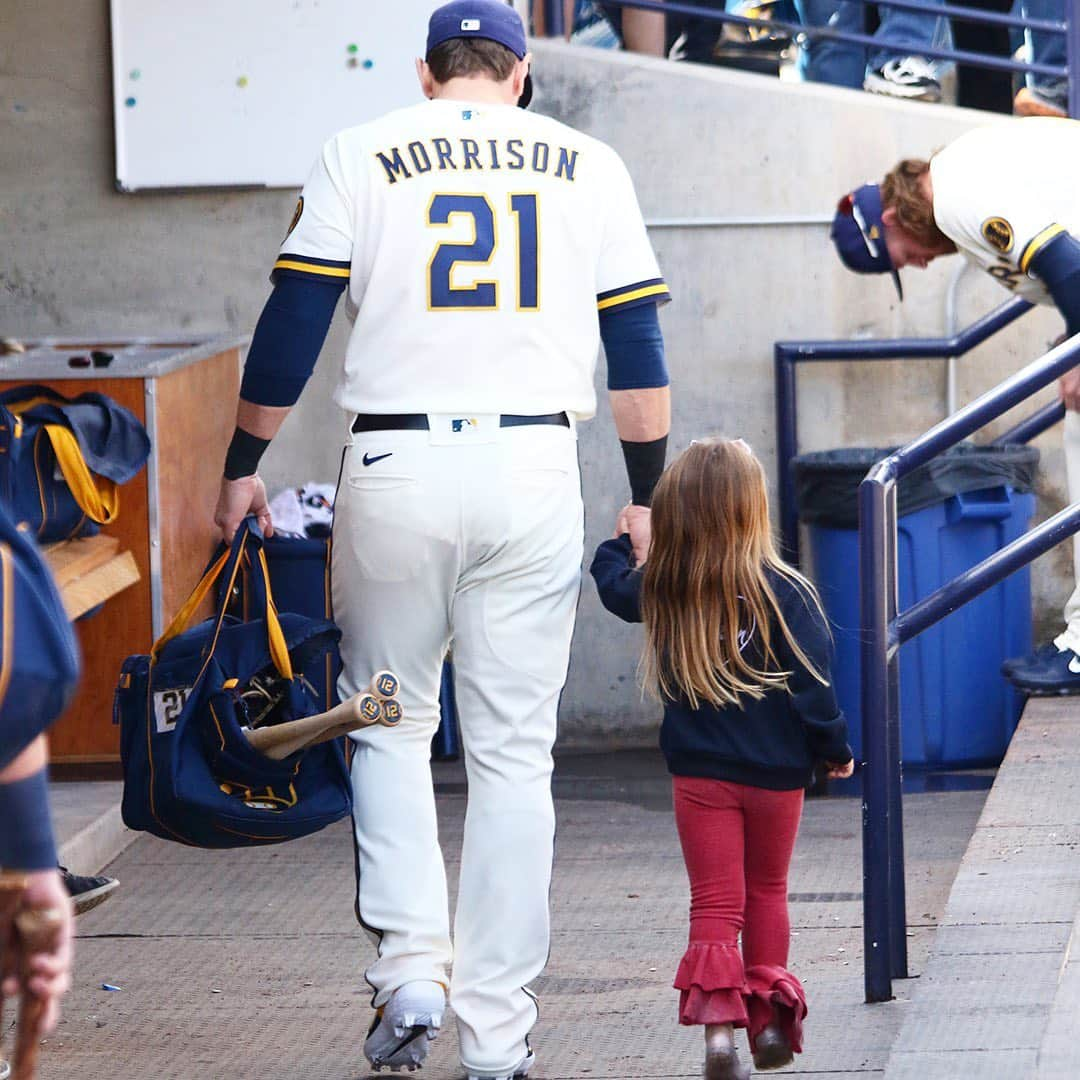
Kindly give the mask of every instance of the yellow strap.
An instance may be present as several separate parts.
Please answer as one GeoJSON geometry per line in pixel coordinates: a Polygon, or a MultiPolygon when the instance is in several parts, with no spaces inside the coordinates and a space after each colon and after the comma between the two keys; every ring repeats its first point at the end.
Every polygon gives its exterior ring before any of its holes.
{"type": "MultiPolygon", "coordinates": [[[[155,660],[166,644],[184,631],[220,576],[229,557],[229,551],[225,551],[208,570],[163,634],[153,645],[151,656],[155,660]]],[[[264,551],[259,549],[260,567],[263,577],[267,603],[266,616],[269,650],[276,669],[283,679],[292,681],[294,675],[286,642],[271,595],[268,566],[264,551]]],[[[236,576],[244,559],[244,550],[248,538],[243,536],[240,556],[236,561],[233,573],[233,580],[228,583],[226,594],[231,595],[236,576]]],[[[214,646],[218,636],[215,631],[214,646]]]]}
{"type": "Polygon", "coordinates": [[[274,663],[281,677],[292,682],[293,672],[290,658],[271,593],[268,566],[264,550],[260,548],[259,559],[263,575],[267,602],[266,616],[270,651],[274,663]]]}
{"type": "Polygon", "coordinates": [[[118,488],[115,482],[90,472],[74,434],[65,426],[45,423],[45,428],[64,477],[80,508],[90,519],[99,524],[108,524],[114,521],[118,514],[118,488]]]}
{"type": "Polygon", "coordinates": [[[185,630],[196,612],[203,602],[220,575],[229,557],[229,551],[226,550],[207,571],[159,639],[154,644],[150,653],[155,659],[163,647],[185,630]]]}

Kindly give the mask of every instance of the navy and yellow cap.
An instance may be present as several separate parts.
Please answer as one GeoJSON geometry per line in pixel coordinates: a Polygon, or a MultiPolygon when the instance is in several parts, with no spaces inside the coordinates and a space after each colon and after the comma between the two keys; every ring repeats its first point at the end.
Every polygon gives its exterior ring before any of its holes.
{"type": "MultiPolygon", "coordinates": [[[[453,0],[433,12],[430,19],[425,55],[448,40],[476,38],[491,40],[507,48],[521,61],[528,52],[525,28],[518,13],[503,0],[453,0]]],[[[523,108],[527,106],[532,96],[531,74],[526,77],[524,90],[517,104],[523,108]]]]}
{"type": "Polygon", "coordinates": [[[904,298],[898,271],[893,266],[885,240],[885,229],[882,219],[883,210],[880,189],[877,184],[868,183],[842,197],[839,201],[830,234],[839,255],[845,266],[858,273],[891,273],[900,299],[904,298]]]}

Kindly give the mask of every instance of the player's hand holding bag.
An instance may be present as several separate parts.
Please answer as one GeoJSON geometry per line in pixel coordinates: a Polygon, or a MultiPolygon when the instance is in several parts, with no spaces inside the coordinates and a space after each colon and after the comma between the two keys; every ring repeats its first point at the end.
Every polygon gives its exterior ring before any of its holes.
{"type": "Polygon", "coordinates": [[[132,413],[104,395],[90,391],[70,400],[43,385],[28,384],[0,393],[0,496],[6,499],[18,524],[27,524],[35,538],[44,543],[97,533],[97,525],[108,524],[117,517],[119,504],[118,487],[133,478],[145,464],[151,446],[146,430],[132,413]]]}
{"type": "Polygon", "coordinates": [[[254,750],[242,730],[318,714],[323,707],[303,673],[322,668],[329,652],[336,663],[340,631],[330,622],[276,611],[271,597],[262,536],[253,518],[247,518],[228,549],[217,558],[148,656],[132,656],[124,663],[114,701],[114,719],[121,724],[121,750],[124,772],[123,819],[129,827],[199,847],[224,848],[279,842],[307,835],[346,816],[351,808],[349,779],[340,738],[314,746],[276,761],[254,750]],[[226,613],[226,602],[245,561],[251,564],[252,618],[242,622],[226,613]],[[221,577],[224,584],[214,617],[188,630],[188,622],[221,577]]]}

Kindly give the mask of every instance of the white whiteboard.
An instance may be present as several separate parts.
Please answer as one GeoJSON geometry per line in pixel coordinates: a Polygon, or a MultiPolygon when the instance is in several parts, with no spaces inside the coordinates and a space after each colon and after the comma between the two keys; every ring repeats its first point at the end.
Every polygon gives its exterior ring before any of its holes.
{"type": "Polygon", "coordinates": [[[207,186],[301,187],[323,142],[338,130],[370,120],[383,112],[422,100],[412,61],[423,53],[428,19],[441,0],[112,0],[111,10],[117,188],[122,191],[207,186]]]}

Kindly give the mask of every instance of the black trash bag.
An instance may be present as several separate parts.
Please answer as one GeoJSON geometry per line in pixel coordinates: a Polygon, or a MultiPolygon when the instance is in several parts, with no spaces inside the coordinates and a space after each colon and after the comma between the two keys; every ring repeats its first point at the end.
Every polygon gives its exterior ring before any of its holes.
{"type": "MultiPolygon", "coordinates": [[[[898,515],[902,516],[944,501],[953,495],[1006,485],[1023,494],[1033,490],[1040,452],[1028,445],[976,445],[967,441],[940,455],[900,480],[898,487],[898,515]]],[[[893,448],[849,448],[804,454],[793,459],[792,470],[799,520],[805,524],[847,528],[856,528],[858,524],[857,489],[873,465],[897,449],[893,448]]]]}

